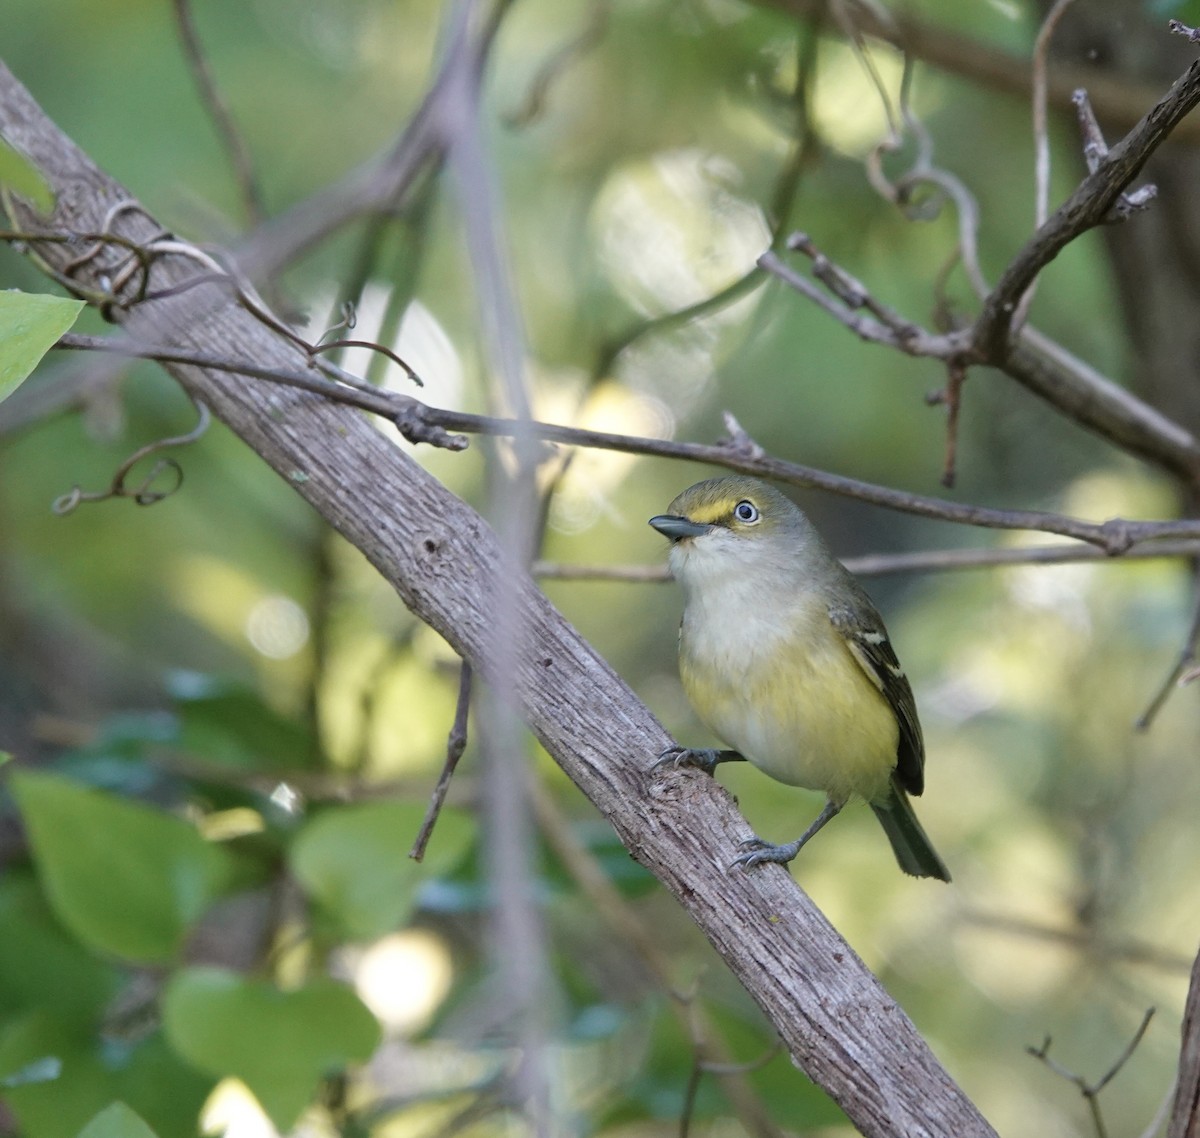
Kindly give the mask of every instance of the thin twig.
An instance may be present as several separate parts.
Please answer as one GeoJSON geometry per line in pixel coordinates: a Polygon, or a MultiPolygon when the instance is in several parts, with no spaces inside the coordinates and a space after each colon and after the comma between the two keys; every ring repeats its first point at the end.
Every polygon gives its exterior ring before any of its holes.
{"type": "MultiPolygon", "coordinates": [[[[1032,84],[1029,56],[1004,50],[952,29],[948,24],[919,17],[921,10],[870,2],[855,4],[855,21],[865,35],[884,41],[913,58],[954,75],[963,76],[973,84],[1027,100],[1032,84]]],[[[1144,108],[1156,99],[1159,92],[1148,83],[1140,83],[1125,75],[1118,76],[1105,65],[1058,61],[1048,76],[1049,102],[1057,108],[1069,108],[1072,90],[1086,86],[1103,118],[1125,129],[1137,122],[1144,108]]],[[[810,24],[826,18],[830,0],[754,0],[759,7],[783,11],[810,24]]],[[[1200,139],[1200,122],[1188,120],[1181,124],[1179,138],[1192,143],[1200,139]]]]}
{"type": "Polygon", "coordinates": [[[612,0],[592,0],[585,25],[578,33],[559,46],[541,66],[536,73],[521,105],[504,116],[505,123],[512,128],[522,128],[531,124],[544,113],[550,88],[569,66],[601,43],[607,29],[612,0]]]}
{"type": "Polygon", "coordinates": [[[251,225],[260,225],[267,216],[263,195],[255,175],[249,150],[217,85],[196,28],[189,0],[172,0],[177,27],[186,60],[229,160],[237,183],[247,219],[251,225]]]}
{"type": "Polygon", "coordinates": [[[945,454],[941,484],[948,489],[956,485],[958,428],[963,390],[967,375],[967,369],[959,362],[948,362],[947,367],[947,383],[945,389],[930,398],[930,402],[943,403],[947,408],[945,454]]]}
{"type": "Polygon", "coordinates": [[[468,739],[468,722],[472,682],[472,672],[469,664],[464,660],[460,666],[459,689],[453,723],[448,738],[444,766],[433,791],[422,823],[409,854],[410,858],[417,861],[423,860],[425,850],[445,800],[455,769],[464,752],[468,739]]]}
{"type": "Polygon", "coordinates": [[[696,321],[720,311],[747,295],[764,282],[765,277],[757,266],[710,296],[685,307],[638,323],[627,329],[602,346],[592,373],[601,378],[609,375],[618,357],[637,341],[648,335],[660,335],[690,325],[696,321]]]}
{"type": "MultiPolygon", "coordinates": [[[[1158,464],[1190,482],[1200,477],[1200,444],[1188,431],[1084,363],[1035,329],[1026,326],[1004,361],[995,365],[1078,424],[1126,450],[1158,464]]],[[[863,285],[838,268],[834,274],[822,263],[824,289],[787,265],[770,249],[759,258],[758,265],[809,299],[865,341],[880,344],[914,356],[976,364],[981,362],[971,344],[971,327],[934,335],[872,299],[863,285]],[[884,320],[862,315],[857,307],[884,313],[884,320]]],[[[973,222],[967,218],[967,200],[960,202],[960,246],[968,274],[977,291],[986,293],[986,287],[973,260],[973,222]]],[[[809,237],[797,234],[797,248],[807,253],[814,248],[809,237]]],[[[940,172],[936,181],[949,186],[953,181],[940,172]]],[[[935,176],[931,170],[922,176],[931,181],[935,176]]]]}
{"type": "MultiPolygon", "coordinates": [[[[853,293],[847,286],[853,278],[836,286],[837,290],[832,296],[782,261],[774,251],[768,250],[758,258],[757,264],[816,304],[865,341],[885,345],[914,356],[941,359],[954,358],[966,354],[969,344],[966,335],[953,333],[938,335],[922,329],[899,314],[878,304],[865,289],[853,293]],[[887,313],[887,319],[882,320],[860,314],[858,308],[879,309],[887,313]]],[[[827,270],[830,264],[827,260],[818,264],[826,277],[821,283],[829,288],[828,282],[836,278],[827,270]]],[[[812,246],[805,234],[797,235],[802,250],[812,246]]]]}
{"type": "Polygon", "coordinates": [[[1047,120],[1047,58],[1052,37],[1063,16],[1074,0],[1057,0],[1043,21],[1035,41],[1031,64],[1032,68],[1032,110],[1035,151],[1035,227],[1040,227],[1047,219],[1049,211],[1050,171],[1050,151],[1047,120]]]}
{"type": "MultiPolygon", "coordinates": [[[[1049,212],[1051,161],[1047,119],[1047,59],[1053,34],[1066,11],[1075,0],[1057,0],[1043,21],[1035,42],[1032,60],[1032,112],[1035,155],[1035,228],[1040,228],[1047,219],[1049,212]]],[[[1012,320],[1013,333],[1018,334],[1025,324],[1037,290],[1036,278],[1021,296],[1012,320]]]]}
{"type": "Polygon", "coordinates": [[[1145,709],[1135,722],[1135,729],[1139,731],[1147,731],[1171,694],[1176,690],[1188,670],[1195,662],[1200,641],[1200,578],[1197,578],[1197,591],[1190,626],[1182,648],[1175,664],[1145,709]]]}
{"type": "MultiPolygon", "coordinates": [[[[531,421],[526,428],[537,438],[548,442],[703,462],[797,486],[822,490],[892,509],[945,521],[994,529],[1042,531],[1087,542],[1114,556],[1145,542],[1179,538],[1200,538],[1200,520],[1138,521],[1118,517],[1098,524],[1059,514],[1030,510],[1000,510],[901,491],[727,446],[622,435],[531,421]]],[[[312,374],[267,368],[201,353],[72,334],[63,337],[57,346],[77,350],[93,350],[242,374],[297,388],[389,418],[411,440],[462,450],[467,441],[450,431],[511,438],[519,426],[512,420],[435,408],[406,395],[348,387],[312,374]]]]}
{"type": "MultiPolygon", "coordinates": [[[[886,149],[898,147],[903,137],[901,121],[881,75],[873,60],[864,34],[859,22],[850,18],[849,6],[839,3],[831,6],[831,15],[842,31],[861,69],[868,79],[884,112],[888,128],[888,139],[882,146],[886,149]]],[[[891,16],[881,5],[876,11],[887,21],[891,16]]]]}
{"type": "MultiPolygon", "coordinates": [[[[981,549],[955,549],[864,555],[841,559],[846,568],[856,576],[867,577],[1014,566],[1099,562],[1115,564],[1131,560],[1200,557],[1200,540],[1150,542],[1111,556],[1093,546],[1077,544],[981,549]]],[[[608,565],[566,564],[540,560],[533,564],[533,574],[544,580],[575,581],[602,581],[641,584],[666,583],[673,579],[666,565],[608,565]]]]}
{"type": "Polygon", "coordinates": [[[1099,1093],[1119,1072],[1128,1061],[1141,1041],[1156,1011],[1155,1007],[1150,1007],[1146,1011],[1138,1028],[1118,1058],[1109,1069],[1094,1086],[1094,1093],[1099,1093]]]}
{"type": "Polygon", "coordinates": [[[1082,1076],[1064,1067],[1048,1056],[1052,1038],[1048,1034],[1040,1047],[1026,1046],[1026,1052],[1041,1061],[1053,1072],[1076,1086],[1087,1103],[1098,1138],[1107,1138],[1107,1132],[1099,1106],[1098,1095],[1119,1072],[1128,1061],[1141,1041],[1156,1010],[1152,1007],[1146,1011],[1138,1028],[1117,1059],[1100,1079],[1094,1083],[1090,1083],[1082,1076]]]}
{"type": "Polygon", "coordinates": [[[340,339],[312,345],[310,354],[315,355],[333,350],[349,348],[362,348],[377,352],[384,356],[402,369],[410,379],[419,387],[425,387],[424,382],[416,371],[394,351],[382,344],[376,342],[356,339],[340,339]]]}

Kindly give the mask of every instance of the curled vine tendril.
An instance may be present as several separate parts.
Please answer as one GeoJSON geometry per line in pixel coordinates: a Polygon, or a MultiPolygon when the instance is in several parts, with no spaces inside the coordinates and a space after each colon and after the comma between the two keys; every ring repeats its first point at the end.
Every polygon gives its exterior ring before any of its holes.
{"type": "Polygon", "coordinates": [[[186,434],[160,439],[141,447],[127,458],[117,469],[109,486],[103,491],[86,491],[77,485],[54,501],[51,508],[56,515],[63,516],[70,514],[81,504],[108,500],[114,498],[127,498],[142,506],[153,505],[172,495],[181,488],[184,470],[175,458],[159,457],[142,479],[133,483],[128,482],[133,467],[144,459],[165,449],[195,442],[207,431],[211,421],[211,413],[205,404],[196,402],[197,420],[196,426],[186,434]],[[163,483],[164,474],[170,477],[163,483]]]}

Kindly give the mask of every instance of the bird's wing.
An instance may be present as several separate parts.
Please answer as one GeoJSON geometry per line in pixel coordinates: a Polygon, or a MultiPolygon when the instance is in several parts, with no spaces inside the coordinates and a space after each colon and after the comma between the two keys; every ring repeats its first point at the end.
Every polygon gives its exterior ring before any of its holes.
{"type": "Polygon", "coordinates": [[[845,642],[853,657],[871,682],[884,696],[895,715],[899,728],[896,775],[900,786],[911,794],[920,795],[923,790],[924,745],[913,692],[881,621],[864,624],[861,613],[857,614],[845,607],[834,607],[829,610],[830,620],[845,642]]]}

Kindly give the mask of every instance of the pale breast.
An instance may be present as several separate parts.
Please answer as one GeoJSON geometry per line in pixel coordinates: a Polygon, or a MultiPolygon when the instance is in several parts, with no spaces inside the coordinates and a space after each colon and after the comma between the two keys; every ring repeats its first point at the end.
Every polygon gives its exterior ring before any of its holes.
{"type": "Polygon", "coordinates": [[[744,607],[724,605],[714,612],[689,604],[680,635],[680,668],[683,685],[698,714],[719,738],[769,775],[785,783],[823,791],[840,802],[855,794],[874,801],[886,796],[891,771],[895,767],[899,732],[895,716],[877,688],[869,681],[830,622],[824,605],[815,599],[799,606],[788,621],[759,612],[746,619],[744,607]]]}

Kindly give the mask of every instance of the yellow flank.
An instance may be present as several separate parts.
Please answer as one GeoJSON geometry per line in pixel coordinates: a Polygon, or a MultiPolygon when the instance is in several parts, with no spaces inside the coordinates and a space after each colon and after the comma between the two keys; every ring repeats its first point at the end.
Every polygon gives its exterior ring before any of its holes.
{"type": "Polygon", "coordinates": [[[785,621],[749,620],[749,626],[734,630],[728,610],[694,619],[690,610],[681,629],[680,674],[687,695],[706,725],[726,744],[769,775],[785,783],[825,792],[838,805],[855,795],[872,803],[888,798],[891,774],[896,764],[899,730],[894,712],[830,622],[826,608],[814,598],[785,621]],[[720,650],[714,650],[714,632],[720,641],[720,650]]]}

